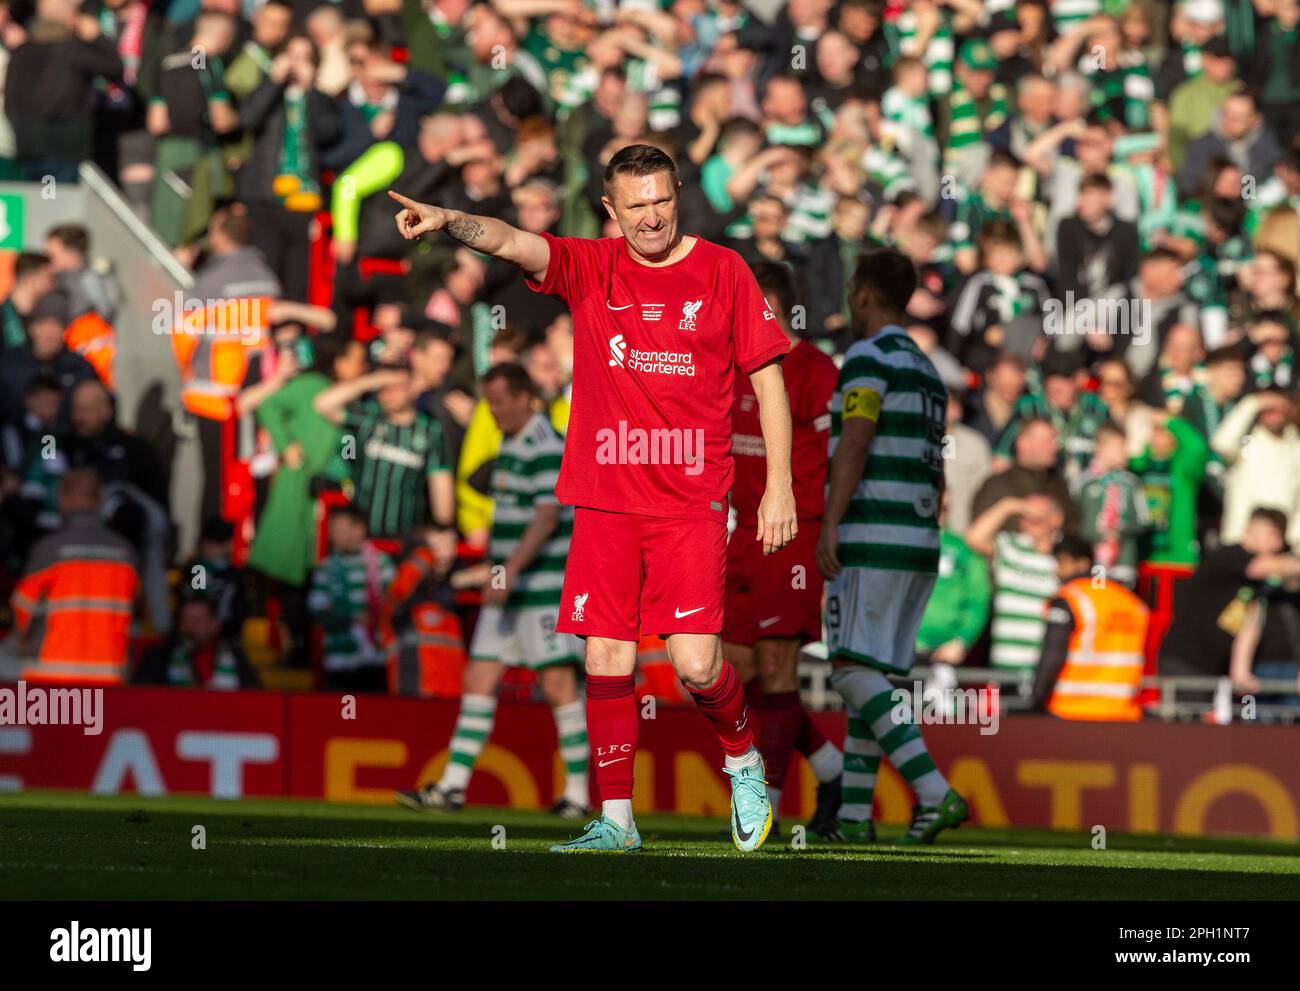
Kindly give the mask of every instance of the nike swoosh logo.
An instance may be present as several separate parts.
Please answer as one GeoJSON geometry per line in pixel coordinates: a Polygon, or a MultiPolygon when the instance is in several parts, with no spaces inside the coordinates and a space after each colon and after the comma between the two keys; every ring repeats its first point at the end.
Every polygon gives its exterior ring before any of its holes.
{"type": "Polygon", "coordinates": [[[604,760],[598,762],[598,767],[603,768],[616,762],[627,760],[627,757],[621,757],[615,759],[606,761],[604,760]]]}
{"type": "Polygon", "coordinates": [[[733,812],[733,825],[737,838],[742,842],[747,842],[749,838],[753,835],[753,831],[743,831],[740,824],[738,816],[738,812],[733,812]]]}
{"type": "Polygon", "coordinates": [[[780,620],[780,615],[763,620],[758,623],[759,628],[767,628],[780,620]]]}
{"type": "Polygon", "coordinates": [[[701,611],[704,607],[700,607],[684,612],[679,609],[675,609],[675,618],[680,619],[701,611]]]}
{"type": "Polygon", "coordinates": [[[635,304],[627,304],[623,306],[613,306],[607,299],[607,306],[610,310],[619,311],[630,308],[635,304]]]}

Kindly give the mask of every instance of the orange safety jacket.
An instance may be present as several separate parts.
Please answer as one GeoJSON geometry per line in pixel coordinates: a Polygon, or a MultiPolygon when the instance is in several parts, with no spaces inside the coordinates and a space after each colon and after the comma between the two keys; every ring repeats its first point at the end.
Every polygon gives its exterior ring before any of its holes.
{"type": "Polygon", "coordinates": [[[129,543],[109,529],[92,513],[71,515],[64,527],[38,542],[32,549],[27,574],[18,582],[11,599],[24,664],[19,677],[27,682],[60,683],[120,684],[125,674],[132,610],[140,583],[129,543]]]}
{"type": "Polygon", "coordinates": [[[1135,721],[1141,719],[1142,711],[1137,699],[1144,666],[1144,648],[1150,610],[1137,596],[1118,582],[1107,582],[1095,588],[1090,576],[1084,576],[1065,583],[1059,594],[1069,606],[1074,620],[1065,662],[1059,674],[1048,705],[1049,711],[1063,719],[1106,721],[1135,721]]]}
{"type": "Polygon", "coordinates": [[[115,388],[113,367],[116,353],[115,330],[98,312],[92,310],[75,317],[65,330],[65,343],[67,347],[88,361],[95,370],[104,386],[111,391],[115,388]]]}
{"type": "Polygon", "coordinates": [[[411,603],[401,630],[396,629],[396,613],[409,601],[423,581],[430,575],[436,562],[432,551],[426,547],[418,547],[400,564],[381,605],[380,618],[381,643],[385,649],[390,693],[429,698],[460,698],[467,655],[460,618],[453,610],[435,601],[428,600],[411,603]]]}
{"type": "Polygon", "coordinates": [[[250,354],[266,345],[270,303],[270,297],[243,297],[206,304],[202,309],[187,310],[174,329],[172,337],[173,348],[182,376],[182,402],[185,408],[197,416],[223,421],[234,415],[234,402],[245,381],[250,354]]]}

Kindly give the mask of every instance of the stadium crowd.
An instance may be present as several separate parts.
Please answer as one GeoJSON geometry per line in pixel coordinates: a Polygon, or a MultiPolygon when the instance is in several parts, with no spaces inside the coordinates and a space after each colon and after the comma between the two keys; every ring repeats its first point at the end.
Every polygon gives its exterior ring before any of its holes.
{"type": "MultiPolygon", "coordinates": [[[[906,328],[949,387],[942,566],[916,650],[922,660],[1020,670],[1038,665],[1058,584],[1057,537],[1066,532],[1086,540],[1098,579],[1132,586],[1173,620],[1148,639],[1162,675],[1229,676],[1240,694],[1300,671],[1300,411],[1294,362],[1300,322],[1300,4],[1295,0],[521,0],[13,0],[0,4],[0,177],[75,182],[79,163],[92,159],[193,274],[196,303],[157,346],[173,348],[203,459],[198,546],[178,549],[170,502],[173,446],[119,427],[113,371],[133,358],[112,336],[123,289],[82,226],[62,224],[17,258],[0,315],[0,555],[20,669],[55,676],[229,688],[268,683],[271,670],[309,671],[330,688],[458,697],[477,600],[503,601],[492,490],[506,422],[522,397],[563,434],[571,401],[572,321],[558,299],[532,293],[514,269],[444,237],[404,241],[387,191],[563,236],[616,234],[601,202],[603,166],[618,149],[640,142],[668,151],[679,168],[682,230],[731,246],[752,266],[781,266],[795,290],[780,311],[787,332],[838,358],[854,339],[844,287],[861,249],[884,244],[906,253],[920,273],[906,328]],[[83,578],[60,585],[60,567],[83,568],[83,578]]],[[[645,642],[647,690],[673,694],[653,668],[663,649],[645,642]]]]}

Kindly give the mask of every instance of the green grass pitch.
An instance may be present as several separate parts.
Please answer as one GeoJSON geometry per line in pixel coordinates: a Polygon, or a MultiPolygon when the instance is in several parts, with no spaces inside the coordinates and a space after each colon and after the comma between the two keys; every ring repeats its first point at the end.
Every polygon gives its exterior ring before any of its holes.
{"type": "Polygon", "coordinates": [[[458,814],[419,814],[405,809],[274,800],[219,801],[201,798],[91,797],[72,793],[34,792],[0,796],[0,889],[6,899],[825,899],[1295,899],[1300,888],[1300,847],[1291,843],[1238,839],[1198,839],[1109,835],[1106,850],[1093,850],[1090,834],[966,827],[943,835],[931,849],[898,849],[887,844],[902,828],[884,826],[878,846],[791,848],[789,831],[752,855],[739,854],[723,836],[724,820],[650,814],[637,819],[647,849],[637,855],[553,855],[546,846],[574,834],[575,826],[542,813],[473,807],[458,814]],[[206,850],[192,849],[193,827],[206,830],[206,850]]]}

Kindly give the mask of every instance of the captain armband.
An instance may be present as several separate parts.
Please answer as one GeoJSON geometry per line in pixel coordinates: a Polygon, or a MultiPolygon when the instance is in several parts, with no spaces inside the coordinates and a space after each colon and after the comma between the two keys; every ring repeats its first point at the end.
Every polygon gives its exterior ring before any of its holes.
{"type": "Polygon", "coordinates": [[[881,399],[879,393],[872,389],[865,387],[855,387],[845,391],[843,405],[843,419],[863,418],[873,422],[877,421],[880,413],[881,399]]]}

